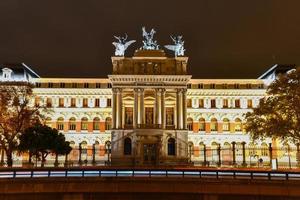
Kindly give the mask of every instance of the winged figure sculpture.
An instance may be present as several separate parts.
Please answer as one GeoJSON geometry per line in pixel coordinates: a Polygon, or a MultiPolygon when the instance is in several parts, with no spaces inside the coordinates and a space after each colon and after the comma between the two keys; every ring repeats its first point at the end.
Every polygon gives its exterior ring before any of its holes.
{"type": "Polygon", "coordinates": [[[125,34],[125,37],[118,36],[120,37],[115,36],[113,37],[119,41],[111,43],[115,46],[115,56],[124,56],[126,50],[129,46],[135,42],[137,41],[135,40],[126,41],[128,37],[127,34],[125,34]]]}
{"type": "Polygon", "coordinates": [[[184,48],[184,41],[181,39],[184,37],[180,36],[174,37],[175,36],[170,36],[172,40],[174,43],[174,45],[165,45],[164,47],[168,49],[169,50],[174,51],[176,57],[177,56],[184,56],[185,49],[184,48]]]}

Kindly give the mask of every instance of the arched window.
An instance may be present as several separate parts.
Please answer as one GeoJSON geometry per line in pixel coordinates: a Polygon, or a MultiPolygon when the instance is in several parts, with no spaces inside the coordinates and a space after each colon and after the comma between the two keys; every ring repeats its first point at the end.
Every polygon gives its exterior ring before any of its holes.
{"type": "Polygon", "coordinates": [[[266,143],[262,143],[261,146],[261,156],[269,156],[269,154],[268,145],[266,143]]]}
{"type": "Polygon", "coordinates": [[[109,117],[107,117],[105,121],[105,130],[110,130],[112,126],[112,119],[109,117]]]}
{"type": "Polygon", "coordinates": [[[240,119],[238,118],[236,119],[235,120],[235,131],[237,132],[242,131],[242,123],[240,119]]]}
{"type": "Polygon", "coordinates": [[[204,118],[200,118],[199,121],[199,131],[205,131],[205,119],[204,118]]]}
{"type": "Polygon", "coordinates": [[[238,142],[237,141],[235,148],[236,152],[236,156],[242,156],[243,154],[242,147],[242,143],[238,142]]]}
{"type": "Polygon", "coordinates": [[[131,139],[129,138],[125,138],[124,143],[124,155],[131,155],[132,149],[131,139]]]}
{"type": "Polygon", "coordinates": [[[211,121],[211,128],[210,126],[211,130],[212,131],[217,131],[217,129],[218,123],[216,118],[212,118],[211,121]]]}
{"type": "Polygon", "coordinates": [[[214,142],[212,142],[211,147],[212,153],[212,157],[213,161],[216,161],[218,154],[218,143],[214,142]]]}
{"type": "Polygon", "coordinates": [[[49,117],[47,117],[45,121],[45,125],[52,128],[52,119],[49,117]]]}
{"type": "Polygon", "coordinates": [[[192,118],[188,118],[187,121],[187,127],[189,131],[192,131],[193,129],[193,119],[192,118]]]}
{"type": "Polygon", "coordinates": [[[224,158],[224,159],[228,160],[226,159],[231,158],[231,144],[227,142],[225,142],[223,147],[222,148],[222,155],[224,158]]]}
{"type": "Polygon", "coordinates": [[[173,138],[169,138],[168,141],[168,155],[173,155],[171,156],[175,155],[175,139],[173,138]]]}
{"type": "Polygon", "coordinates": [[[58,117],[57,124],[57,130],[64,130],[64,120],[61,116],[59,119],[58,117]]]}
{"type": "Polygon", "coordinates": [[[81,119],[81,130],[88,130],[88,119],[85,117],[81,119]]]}
{"type": "Polygon", "coordinates": [[[73,116],[71,119],[70,117],[69,124],[69,130],[76,130],[76,120],[73,116]]]}
{"type": "Polygon", "coordinates": [[[199,155],[202,157],[204,157],[204,155],[205,151],[204,153],[205,146],[203,142],[200,142],[199,145],[199,155]]]}
{"type": "Polygon", "coordinates": [[[194,155],[194,146],[193,142],[188,142],[188,155],[194,155]]]}
{"type": "Polygon", "coordinates": [[[223,131],[229,131],[230,129],[229,122],[230,121],[226,118],[223,119],[223,123],[222,127],[223,131]]]}
{"type": "Polygon", "coordinates": [[[93,119],[93,130],[100,130],[100,119],[97,117],[93,119]]]}
{"type": "Polygon", "coordinates": [[[98,155],[99,153],[100,148],[98,140],[97,142],[96,140],[94,144],[95,150],[95,155],[98,155]]]}
{"type": "Polygon", "coordinates": [[[80,152],[84,155],[88,154],[87,153],[87,143],[88,142],[85,141],[81,142],[81,145],[82,151],[80,152]]]}

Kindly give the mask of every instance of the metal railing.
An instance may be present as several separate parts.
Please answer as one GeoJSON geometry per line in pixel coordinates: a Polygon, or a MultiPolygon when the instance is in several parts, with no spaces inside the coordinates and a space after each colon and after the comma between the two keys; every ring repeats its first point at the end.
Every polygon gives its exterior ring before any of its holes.
{"type": "Polygon", "coordinates": [[[78,168],[70,169],[54,169],[49,168],[47,169],[22,169],[0,170],[0,179],[28,178],[38,178],[77,177],[83,178],[84,177],[130,177],[159,178],[182,178],[225,179],[237,179],[260,180],[266,180],[273,181],[277,180],[286,181],[300,181],[300,172],[276,171],[238,170],[222,170],[218,169],[214,170],[206,169],[149,169],[146,168],[142,169],[135,169],[125,168],[121,169],[117,168],[85,169],[78,168]]]}

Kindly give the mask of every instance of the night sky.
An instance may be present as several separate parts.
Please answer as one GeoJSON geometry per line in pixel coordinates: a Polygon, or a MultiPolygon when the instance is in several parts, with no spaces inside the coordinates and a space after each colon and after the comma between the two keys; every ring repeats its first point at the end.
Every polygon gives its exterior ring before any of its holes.
{"type": "Polygon", "coordinates": [[[148,30],[153,27],[158,33],[154,36],[160,45],[172,44],[169,35],[183,34],[185,42],[186,54],[189,58],[189,71],[193,78],[256,78],[267,69],[275,63],[288,64],[300,64],[300,0],[185,0],[178,1],[170,0],[55,0],[0,0],[0,63],[23,62],[30,66],[43,77],[107,77],[111,72],[111,57],[114,52],[114,46],[110,43],[114,40],[113,35],[122,35],[127,32],[129,39],[137,39],[136,43],[128,48],[125,56],[132,56],[134,51],[142,45],[141,27],[145,25],[148,30]]]}

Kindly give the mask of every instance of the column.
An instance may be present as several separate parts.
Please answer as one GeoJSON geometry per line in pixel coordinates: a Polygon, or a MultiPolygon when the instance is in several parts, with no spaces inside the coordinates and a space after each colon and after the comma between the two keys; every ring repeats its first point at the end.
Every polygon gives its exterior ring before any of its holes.
{"type": "Polygon", "coordinates": [[[186,98],[186,91],[188,90],[184,89],[182,92],[182,115],[183,127],[181,128],[186,129],[187,129],[186,122],[187,124],[187,118],[186,120],[187,116],[186,118],[187,113],[186,115],[187,111],[186,98]]]}
{"type": "Polygon", "coordinates": [[[246,167],[247,166],[246,161],[246,151],[245,147],[246,143],[244,142],[242,142],[242,151],[243,159],[242,166],[246,167]]]}
{"type": "Polygon", "coordinates": [[[136,87],[134,90],[134,103],[133,110],[134,108],[133,119],[134,117],[133,122],[133,128],[137,128],[138,120],[138,90],[136,87]]]}
{"type": "Polygon", "coordinates": [[[235,149],[236,142],[232,142],[232,165],[236,165],[236,147],[235,149]]]}
{"type": "Polygon", "coordinates": [[[155,99],[154,114],[154,124],[160,124],[159,115],[159,109],[160,111],[159,106],[160,96],[159,89],[155,89],[155,99]]]}
{"type": "Polygon", "coordinates": [[[117,127],[118,129],[122,129],[122,113],[123,115],[122,108],[122,89],[119,89],[118,92],[117,96],[118,102],[118,108],[117,112],[118,118],[117,127]]]}
{"type": "Polygon", "coordinates": [[[140,98],[140,111],[139,109],[140,115],[140,124],[145,124],[144,111],[144,89],[140,89],[140,96],[139,94],[140,98]]]}
{"type": "Polygon", "coordinates": [[[165,119],[166,112],[165,109],[165,89],[162,89],[161,92],[161,125],[164,130],[165,128],[165,124],[166,126],[165,119]]]}
{"type": "Polygon", "coordinates": [[[117,110],[117,90],[118,89],[114,88],[112,90],[113,93],[112,98],[112,129],[116,129],[117,125],[116,123],[117,119],[116,121],[117,117],[117,112],[116,114],[117,110]]]}
{"type": "Polygon", "coordinates": [[[181,110],[182,112],[181,105],[181,89],[177,89],[176,98],[176,108],[177,108],[176,112],[177,120],[176,125],[177,123],[177,129],[182,129],[182,121],[181,123],[182,119],[181,121],[182,117],[182,113],[181,110]]]}

